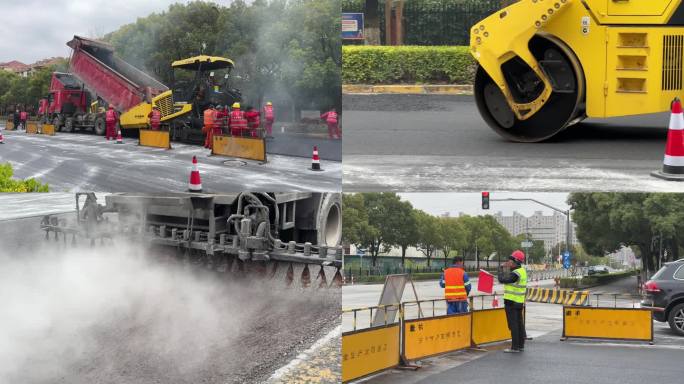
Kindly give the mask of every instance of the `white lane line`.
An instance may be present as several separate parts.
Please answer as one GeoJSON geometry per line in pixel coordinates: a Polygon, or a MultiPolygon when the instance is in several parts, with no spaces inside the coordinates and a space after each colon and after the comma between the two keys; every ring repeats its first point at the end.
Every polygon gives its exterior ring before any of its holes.
{"type": "Polygon", "coordinates": [[[309,348],[300,354],[286,365],[276,370],[273,374],[266,382],[275,382],[294,369],[299,364],[309,358],[311,354],[334,338],[341,338],[341,324],[317,341],[309,348]]]}

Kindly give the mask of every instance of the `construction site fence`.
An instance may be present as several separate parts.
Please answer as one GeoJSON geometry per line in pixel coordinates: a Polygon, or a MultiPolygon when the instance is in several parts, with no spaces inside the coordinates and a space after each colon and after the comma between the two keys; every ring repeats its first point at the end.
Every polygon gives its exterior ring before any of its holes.
{"type": "MultiPolygon", "coordinates": [[[[352,283],[356,281],[363,282],[367,280],[371,282],[377,282],[373,279],[366,279],[369,277],[382,277],[388,275],[396,274],[423,275],[428,278],[433,279],[438,279],[444,268],[443,266],[437,267],[414,266],[404,267],[389,267],[385,266],[373,267],[350,267],[345,268],[345,278],[347,283],[352,283]],[[429,276],[424,274],[432,274],[435,276],[429,276]]],[[[586,275],[586,268],[577,267],[568,269],[553,269],[537,271],[528,271],[528,282],[534,282],[544,280],[581,276],[586,275]]],[[[497,270],[493,268],[477,267],[471,267],[466,265],[464,268],[467,272],[478,272],[481,268],[495,275],[497,274],[497,270]]]]}

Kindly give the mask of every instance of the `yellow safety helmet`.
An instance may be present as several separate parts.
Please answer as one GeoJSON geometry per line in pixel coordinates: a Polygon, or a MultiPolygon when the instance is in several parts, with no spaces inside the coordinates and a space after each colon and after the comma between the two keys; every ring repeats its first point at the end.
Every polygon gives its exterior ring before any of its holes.
{"type": "Polygon", "coordinates": [[[238,108],[238,109],[240,108],[240,104],[239,102],[235,102],[232,106],[232,108],[238,108]]]}
{"type": "Polygon", "coordinates": [[[272,101],[271,103],[270,101],[265,104],[268,106],[272,106],[272,101]]]}

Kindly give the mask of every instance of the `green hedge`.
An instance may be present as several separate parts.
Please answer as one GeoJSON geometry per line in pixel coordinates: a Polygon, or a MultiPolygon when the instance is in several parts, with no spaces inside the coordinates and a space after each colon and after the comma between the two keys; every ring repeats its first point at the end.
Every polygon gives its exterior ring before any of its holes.
{"type": "Polygon", "coordinates": [[[599,275],[585,276],[579,279],[569,277],[567,278],[561,278],[560,283],[560,288],[583,288],[603,285],[617,280],[635,275],[637,271],[627,271],[625,272],[619,272],[599,275]]]}
{"type": "Polygon", "coordinates": [[[436,46],[343,46],[342,78],[344,84],[398,84],[403,83],[472,84],[476,67],[476,63],[469,52],[469,47],[461,46],[442,47],[436,46]]]}
{"type": "Polygon", "coordinates": [[[49,190],[48,184],[43,184],[33,178],[24,180],[18,180],[13,178],[13,170],[10,163],[6,163],[4,164],[0,164],[0,192],[48,192],[49,190]]]}
{"type": "MultiPolygon", "coordinates": [[[[384,283],[387,275],[372,275],[370,276],[354,276],[354,283],[384,283]]],[[[413,281],[432,280],[440,280],[442,272],[436,273],[413,273],[409,275],[413,281]]],[[[479,270],[475,272],[468,272],[469,277],[472,279],[478,278],[479,274],[479,270]]],[[[489,272],[496,275],[496,271],[491,271],[489,272]]],[[[351,281],[347,281],[347,283],[351,283],[351,281]]]]}

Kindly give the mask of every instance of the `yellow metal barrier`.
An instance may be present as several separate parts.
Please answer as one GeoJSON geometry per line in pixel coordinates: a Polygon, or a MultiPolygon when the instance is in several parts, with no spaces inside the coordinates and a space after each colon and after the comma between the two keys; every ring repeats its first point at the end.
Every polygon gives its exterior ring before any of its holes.
{"type": "Polygon", "coordinates": [[[55,129],[54,125],[50,124],[42,124],[42,127],[41,132],[46,135],[53,136],[55,135],[55,129]]]}
{"type": "Polygon", "coordinates": [[[38,132],[38,130],[37,123],[33,121],[29,121],[26,125],[26,133],[29,134],[37,134],[38,132]]]}
{"type": "Polygon", "coordinates": [[[265,140],[261,138],[239,137],[219,135],[215,135],[213,138],[213,145],[212,154],[261,161],[266,161],[266,147],[265,140]]]}
{"type": "Polygon", "coordinates": [[[404,321],[403,332],[403,355],[406,360],[414,360],[459,350],[467,348],[471,346],[471,313],[450,315],[404,321]]]}
{"type": "Polygon", "coordinates": [[[575,291],[563,289],[558,289],[534,287],[532,288],[528,288],[527,293],[527,301],[534,302],[558,304],[578,306],[583,305],[589,305],[589,299],[590,291],[575,291]]]}
{"type": "Polygon", "coordinates": [[[171,149],[170,139],[170,135],[168,131],[161,131],[144,129],[140,129],[139,142],[140,146],[154,147],[167,149],[171,149]]]}
{"type": "Polygon", "coordinates": [[[399,365],[399,358],[400,324],[396,324],[343,333],[342,338],[342,381],[346,382],[364,377],[399,365]]]}
{"type": "Polygon", "coordinates": [[[13,121],[7,121],[6,124],[6,130],[15,130],[15,127],[13,121]]]}
{"type": "Polygon", "coordinates": [[[649,309],[635,308],[606,308],[584,307],[572,307],[564,306],[563,311],[563,340],[570,338],[606,339],[625,340],[636,340],[653,342],[653,326],[652,313],[649,309]]]}
{"type": "Polygon", "coordinates": [[[496,308],[494,309],[476,310],[472,312],[472,344],[476,346],[478,345],[502,341],[509,340],[511,337],[510,330],[508,329],[506,316],[504,308],[496,308]]]}

